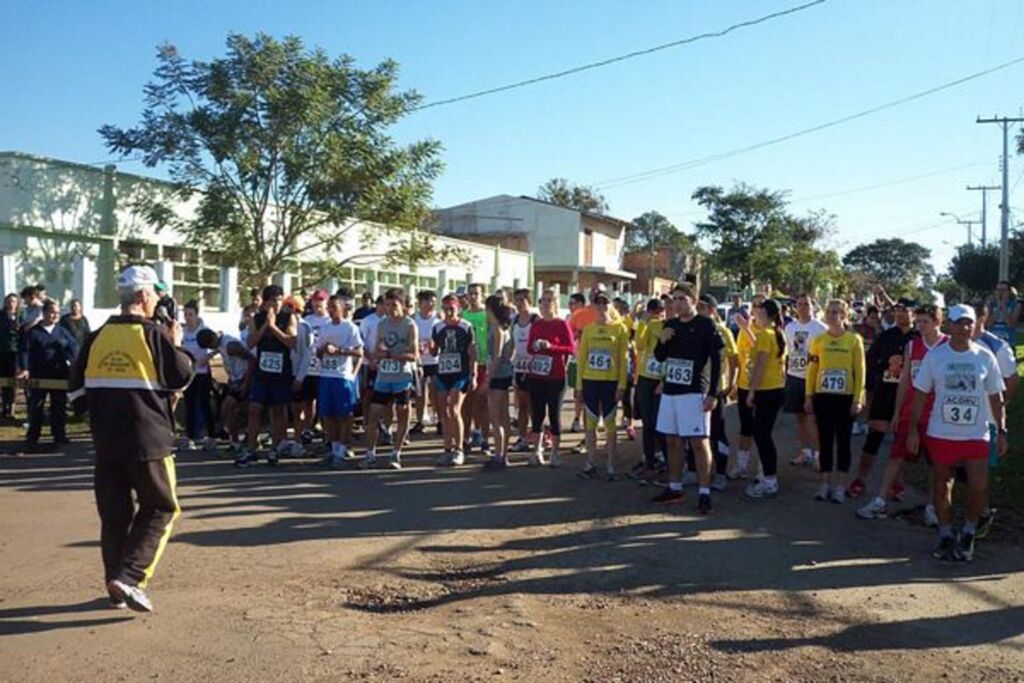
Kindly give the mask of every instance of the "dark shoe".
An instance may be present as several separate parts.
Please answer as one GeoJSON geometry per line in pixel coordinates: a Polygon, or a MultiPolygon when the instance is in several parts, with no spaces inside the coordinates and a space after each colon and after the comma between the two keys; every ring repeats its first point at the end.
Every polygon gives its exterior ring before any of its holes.
{"type": "Polygon", "coordinates": [[[932,552],[933,557],[941,561],[953,561],[956,559],[954,555],[955,547],[955,542],[953,536],[945,536],[940,538],[939,543],[932,552]]]}
{"type": "Polygon", "coordinates": [[[417,422],[409,429],[409,433],[414,435],[418,435],[424,433],[424,426],[421,422],[417,422]]]}
{"type": "Polygon", "coordinates": [[[659,495],[650,500],[652,503],[661,504],[681,504],[685,499],[684,491],[673,491],[670,487],[666,487],[659,495]]]}
{"type": "Polygon", "coordinates": [[[964,562],[969,562],[973,560],[974,547],[975,543],[975,534],[967,533],[961,533],[953,553],[955,559],[964,562]]]}
{"type": "Polygon", "coordinates": [[[975,539],[979,540],[985,538],[991,529],[994,523],[997,510],[994,508],[990,508],[987,514],[982,516],[979,520],[975,534],[975,539]]]}
{"type": "Polygon", "coordinates": [[[705,515],[711,512],[712,507],[711,496],[708,494],[700,494],[698,501],[698,513],[705,515]]]}

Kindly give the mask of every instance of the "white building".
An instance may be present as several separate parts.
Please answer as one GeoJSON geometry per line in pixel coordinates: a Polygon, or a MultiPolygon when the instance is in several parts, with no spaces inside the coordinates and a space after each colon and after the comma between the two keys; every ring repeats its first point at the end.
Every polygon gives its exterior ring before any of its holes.
{"type": "MultiPolygon", "coordinates": [[[[102,168],[13,152],[0,152],[0,279],[5,293],[16,292],[28,284],[45,283],[49,296],[65,304],[72,296],[81,299],[91,322],[101,322],[115,303],[114,279],[120,268],[132,263],[152,263],[170,285],[179,304],[194,298],[201,303],[208,326],[212,320],[237,321],[240,303],[248,301],[235,268],[222,267],[219,254],[203,251],[170,229],[156,230],[135,209],[137,198],[170,190],[168,182],[117,171],[112,165],[102,168]]],[[[525,287],[533,285],[531,255],[520,251],[438,236],[438,246],[459,249],[451,263],[391,265],[386,256],[410,235],[391,231],[377,224],[355,223],[338,229],[346,230],[342,247],[332,256],[351,265],[340,270],[340,276],[327,282],[313,281],[300,262],[290,264],[288,271],[274,277],[288,292],[347,286],[357,293],[368,291],[376,293],[394,284],[412,290],[429,288],[444,293],[476,281],[492,287],[525,287]]],[[[177,211],[186,216],[194,207],[179,204],[177,211]]]]}
{"type": "Polygon", "coordinates": [[[626,228],[630,223],[612,217],[581,212],[525,196],[498,195],[492,197],[438,210],[435,214],[439,223],[438,232],[478,242],[531,252],[534,256],[535,279],[545,285],[557,285],[563,293],[585,290],[594,282],[603,282],[613,291],[629,293],[636,275],[623,269],[622,264],[626,228]]]}

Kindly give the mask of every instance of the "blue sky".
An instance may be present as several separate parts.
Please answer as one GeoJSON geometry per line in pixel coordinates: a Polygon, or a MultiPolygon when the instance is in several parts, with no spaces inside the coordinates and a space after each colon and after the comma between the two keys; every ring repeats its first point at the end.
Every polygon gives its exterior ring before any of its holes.
{"type": "MultiPolygon", "coordinates": [[[[506,93],[414,113],[394,131],[400,141],[430,136],[444,142],[446,170],[436,186],[435,203],[441,207],[499,193],[531,194],[550,176],[591,184],[742,147],[867,109],[1024,56],[1024,3],[1017,0],[934,1],[832,0],[805,11],[728,35],[506,93]]],[[[402,64],[402,86],[419,90],[430,102],[695,35],[799,4],[800,0],[477,2],[462,0],[347,2],[7,2],[0,30],[0,147],[89,163],[110,158],[95,131],[102,123],[131,124],[140,116],[142,87],[154,70],[154,46],[167,39],[189,57],[207,59],[223,52],[226,32],[294,34],[335,54],[348,52],[366,67],[388,57],[402,64]]],[[[1024,107],[1024,63],[920,100],[802,138],[642,182],[603,186],[613,214],[628,219],[653,208],[688,232],[701,213],[688,199],[696,186],[740,181],[790,192],[794,210],[826,209],[838,218],[833,243],[841,252],[877,237],[900,236],[932,248],[934,265],[943,270],[956,245],[966,240],[966,229],[938,215],[944,211],[975,218],[981,195],[963,190],[967,184],[998,184],[1001,137],[996,126],[974,124],[976,115],[1019,115],[1024,107]]],[[[1011,205],[1024,215],[1024,158],[1011,157],[1011,205]]],[[[989,234],[998,232],[997,198],[990,201],[989,234]]],[[[124,170],[160,175],[131,162],[124,170]]]]}

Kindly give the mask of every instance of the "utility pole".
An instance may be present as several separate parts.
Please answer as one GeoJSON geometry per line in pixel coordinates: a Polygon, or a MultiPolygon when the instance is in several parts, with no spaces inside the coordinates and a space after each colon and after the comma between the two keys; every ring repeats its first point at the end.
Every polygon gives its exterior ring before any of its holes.
{"type": "Polygon", "coordinates": [[[1003,134],[1002,178],[1001,227],[1001,241],[999,265],[999,280],[1008,280],[1009,228],[1008,170],[1009,161],[1008,152],[1008,133],[1010,124],[1024,122],[1024,117],[993,117],[985,119],[978,117],[976,123],[996,123],[1001,125],[1003,134]]]}
{"type": "Polygon", "coordinates": [[[987,192],[990,190],[999,190],[1001,186],[990,186],[983,185],[979,186],[967,186],[966,189],[970,191],[982,191],[981,229],[981,242],[983,248],[987,247],[987,192]]]}

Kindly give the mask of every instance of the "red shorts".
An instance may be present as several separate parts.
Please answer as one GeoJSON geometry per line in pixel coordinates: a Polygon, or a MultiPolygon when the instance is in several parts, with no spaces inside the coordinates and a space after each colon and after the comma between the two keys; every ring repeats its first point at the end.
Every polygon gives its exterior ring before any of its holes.
{"type": "Polygon", "coordinates": [[[927,420],[922,420],[918,425],[918,431],[920,448],[918,453],[911,453],[907,448],[906,442],[910,427],[908,419],[901,419],[898,425],[890,451],[890,458],[913,463],[918,461],[923,450],[928,450],[929,455],[931,451],[927,448],[925,431],[927,424],[927,420]]]}
{"type": "Polygon", "coordinates": [[[477,364],[476,369],[476,384],[478,388],[482,386],[486,386],[485,382],[486,378],[487,364],[477,364]]]}
{"type": "Polygon", "coordinates": [[[927,446],[928,453],[934,463],[949,466],[954,466],[961,461],[978,460],[988,460],[990,451],[990,445],[988,441],[978,440],[959,441],[926,436],[924,441],[927,446]]]}

